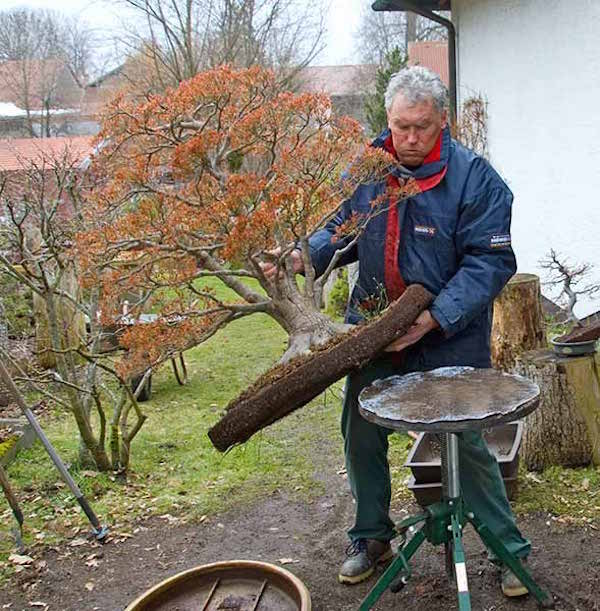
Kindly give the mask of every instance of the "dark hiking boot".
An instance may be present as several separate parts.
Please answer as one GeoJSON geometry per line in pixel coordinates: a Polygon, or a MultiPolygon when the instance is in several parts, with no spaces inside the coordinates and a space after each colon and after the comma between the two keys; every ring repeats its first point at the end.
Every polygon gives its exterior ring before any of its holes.
{"type": "Polygon", "coordinates": [[[338,577],[340,583],[351,584],[359,583],[370,577],[378,563],[382,563],[392,558],[393,554],[389,541],[382,541],[371,539],[358,539],[350,544],[346,551],[346,558],[340,570],[338,577]]]}
{"type": "MultiPolygon", "coordinates": [[[[501,586],[503,594],[508,597],[518,597],[528,594],[528,590],[506,565],[501,568],[501,586]]],[[[527,558],[522,558],[520,561],[525,568],[527,568],[527,558]]]]}

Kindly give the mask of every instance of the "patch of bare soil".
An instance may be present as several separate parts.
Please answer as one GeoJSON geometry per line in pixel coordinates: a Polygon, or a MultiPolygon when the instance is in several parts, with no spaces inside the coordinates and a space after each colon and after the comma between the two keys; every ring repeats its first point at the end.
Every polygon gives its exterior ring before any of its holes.
{"type": "MultiPolygon", "coordinates": [[[[158,518],[132,526],[130,539],[113,535],[113,540],[103,546],[78,539],[42,552],[33,551],[34,565],[18,574],[0,594],[0,609],[64,611],[119,611],[148,588],[176,573],[201,564],[234,559],[250,559],[282,564],[302,579],[310,591],[314,611],[349,611],[356,610],[375,580],[352,587],[337,584],[337,572],[347,545],[345,530],[351,524],[354,510],[347,483],[340,470],[338,449],[310,449],[318,476],[327,492],[314,501],[303,501],[278,492],[253,504],[216,516],[197,524],[171,524],[158,518]]],[[[600,611],[600,533],[592,528],[561,525],[542,515],[530,515],[519,520],[521,528],[534,544],[529,566],[536,578],[554,594],[557,611],[600,611]]],[[[377,605],[376,610],[428,611],[457,609],[456,594],[446,581],[442,550],[425,544],[413,559],[413,576],[406,588],[397,595],[387,591],[377,605]]],[[[464,534],[473,611],[532,611],[538,607],[533,597],[509,600],[500,593],[498,569],[488,563],[482,544],[471,528],[464,534]]],[[[401,507],[394,507],[394,514],[400,519],[406,515],[401,507]]]]}

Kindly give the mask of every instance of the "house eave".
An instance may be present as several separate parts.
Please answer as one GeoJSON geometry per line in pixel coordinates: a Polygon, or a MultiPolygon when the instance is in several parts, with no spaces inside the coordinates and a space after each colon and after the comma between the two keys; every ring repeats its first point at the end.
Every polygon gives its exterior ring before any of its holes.
{"type": "Polygon", "coordinates": [[[451,11],[451,0],[410,0],[409,2],[405,2],[402,0],[376,0],[372,6],[373,10],[378,11],[400,11],[411,10],[406,5],[412,5],[422,9],[435,11],[440,10],[451,11]]]}

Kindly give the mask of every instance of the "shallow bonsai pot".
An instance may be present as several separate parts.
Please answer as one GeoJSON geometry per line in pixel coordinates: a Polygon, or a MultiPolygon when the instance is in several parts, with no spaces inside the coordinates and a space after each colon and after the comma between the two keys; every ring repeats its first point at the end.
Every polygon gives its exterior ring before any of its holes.
{"type": "Polygon", "coordinates": [[[554,352],[562,356],[580,356],[594,354],[596,351],[597,339],[595,339],[579,342],[563,342],[553,339],[551,341],[554,352]]]}
{"type": "Polygon", "coordinates": [[[189,611],[231,609],[262,611],[311,611],[311,601],[309,593],[303,582],[290,572],[276,565],[256,561],[234,560],[199,566],[175,575],[161,582],[146,592],[127,607],[125,611],[189,611]]]}
{"type": "MultiPolygon", "coordinates": [[[[519,456],[518,452],[523,434],[523,423],[519,421],[498,426],[482,432],[485,440],[490,450],[497,458],[503,478],[512,478],[517,476],[519,462],[519,456]]],[[[416,484],[441,483],[441,470],[440,443],[436,435],[431,433],[420,433],[409,454],[404,466],[410,467],[416,484]]]]}

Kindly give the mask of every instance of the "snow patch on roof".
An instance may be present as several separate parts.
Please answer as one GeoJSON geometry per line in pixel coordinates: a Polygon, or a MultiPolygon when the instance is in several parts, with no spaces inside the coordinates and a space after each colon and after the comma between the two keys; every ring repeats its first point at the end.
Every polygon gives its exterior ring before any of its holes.
{"type": "MultiPolygon", "coordinates": [[[[21,117],[27,116],[27,111],[10,102],[0,102],[0,118],[21,117]]],[[[63,114],[71,114],[78,113],[79,109],[50,109],[49,111],[50,115],[63,114]]],[[[29,115],[36,116],[46,115],[46,110],[30,110],[29,115]]]]}

